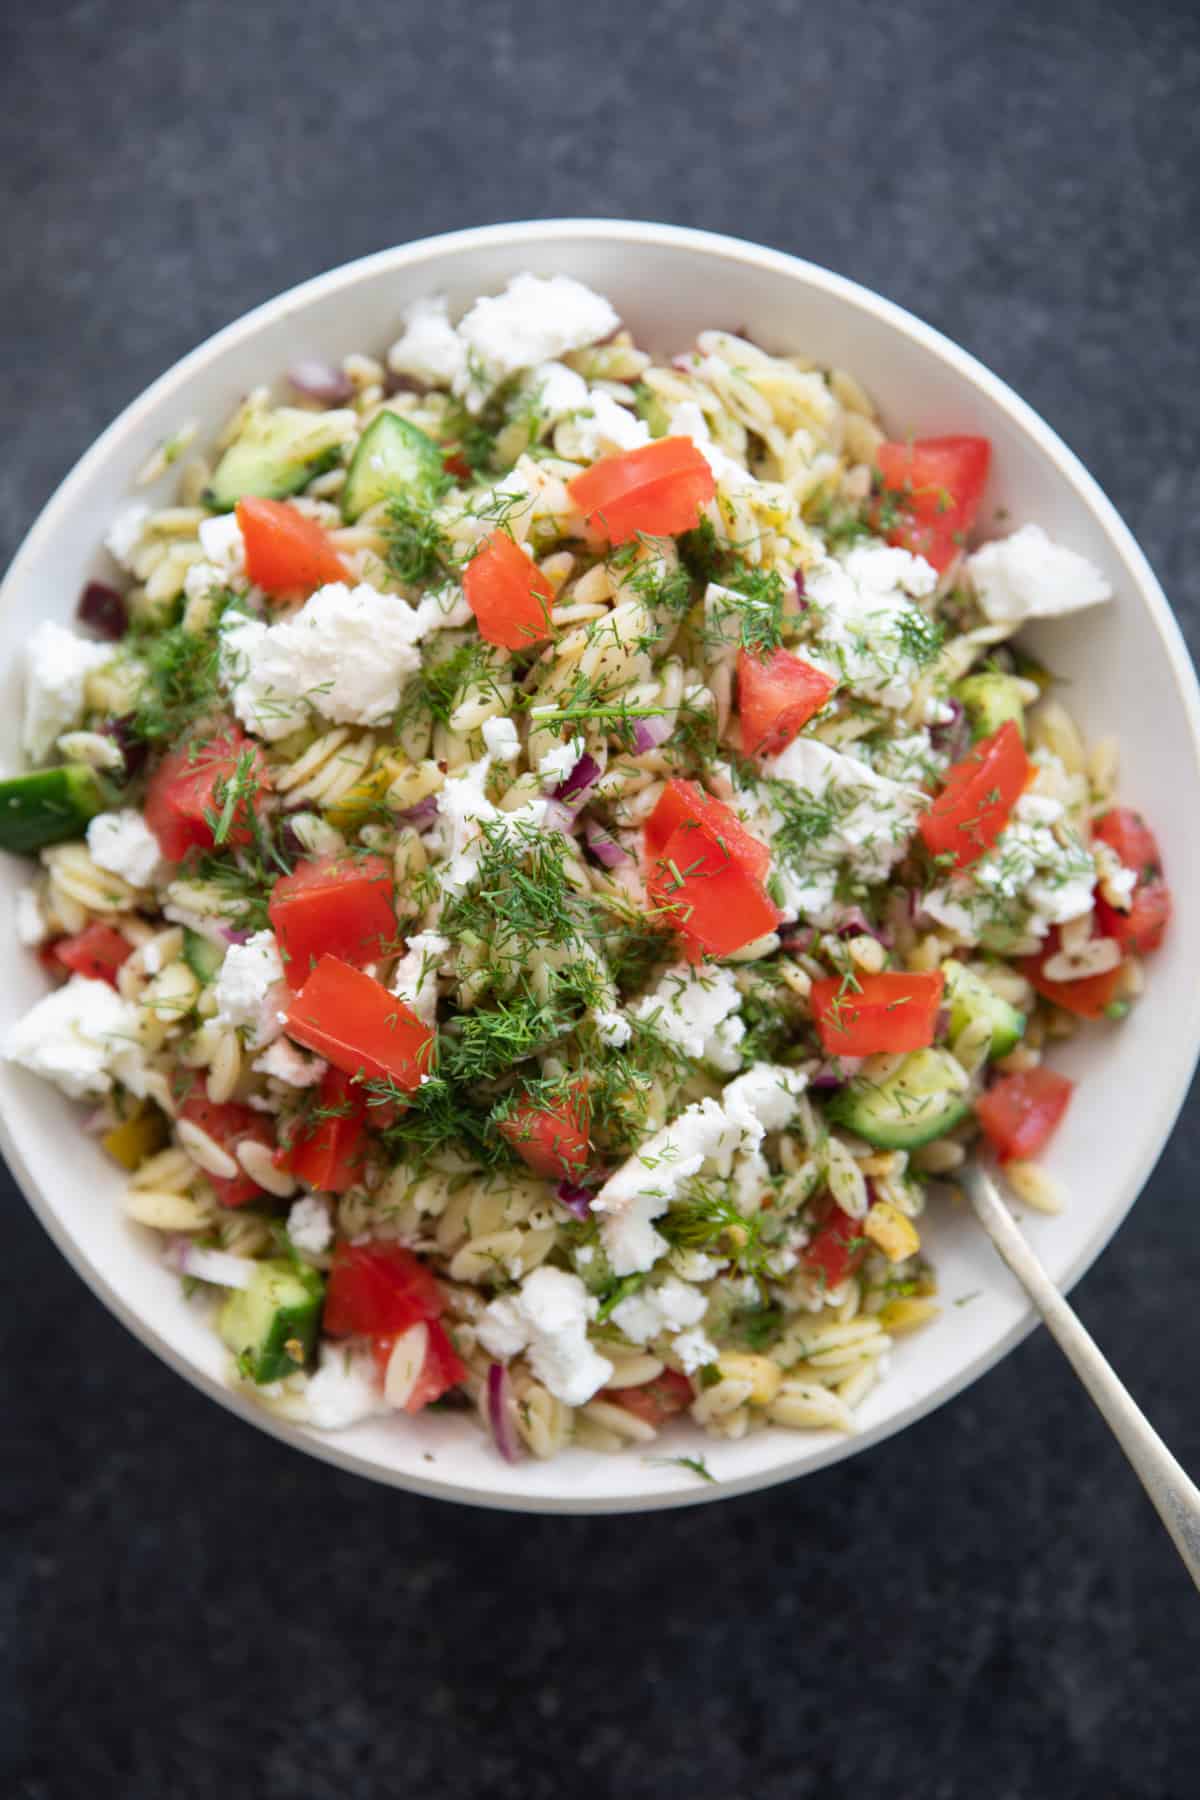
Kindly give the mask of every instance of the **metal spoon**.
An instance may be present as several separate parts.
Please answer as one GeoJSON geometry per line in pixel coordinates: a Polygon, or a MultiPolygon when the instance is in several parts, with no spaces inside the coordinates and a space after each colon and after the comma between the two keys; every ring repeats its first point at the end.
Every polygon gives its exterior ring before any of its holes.
{"type": "Polygon", "coordinates": [[[989,1174],[976,1162],[965,1167],[960,1177],[974,1211],[1003,1260],[1023,1286],[1119,1442],[1171,1536],[1194,1582],[1200,1588],[1200,1490],[1163,1443],[1027,1244],[989,1174]]]}

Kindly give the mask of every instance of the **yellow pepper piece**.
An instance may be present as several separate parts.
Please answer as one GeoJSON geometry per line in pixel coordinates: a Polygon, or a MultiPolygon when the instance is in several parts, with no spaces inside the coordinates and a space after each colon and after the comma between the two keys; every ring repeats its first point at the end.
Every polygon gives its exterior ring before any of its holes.
{"type": "Polygon", "coordinates": [[[873,1241],[891,1262],[900,1262],[906,1260],[917,1252],[920,1246],[920,1238],[911,1221],[890,1202],[878,1201],[869,1211],[862,1225],[863,1233],[873,1241]]]}
{"type": "Polygon", "coordinates": [[[169,1135],[165,1118],[156,1108],[148,1107],[128,1117],[104,1135],[101,1140],[103,1149],[129,1172],[136,1171],[145,1160],[165,1145],[169,1135]]]}
{"type": "Polygon", "coordinates": [[[892,1336],[915,1330],[928,1323],[940,1314],[940,1309],[931,1299],[909,1296],[900,1296],[888,1301],[881,1309],[877,1316],[884,1331],[892,1336]]]}

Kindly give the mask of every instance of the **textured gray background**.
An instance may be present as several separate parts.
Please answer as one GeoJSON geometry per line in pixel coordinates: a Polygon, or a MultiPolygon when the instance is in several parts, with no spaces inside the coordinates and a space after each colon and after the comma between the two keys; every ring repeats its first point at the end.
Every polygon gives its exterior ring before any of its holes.
{"type": "MultiPolygon", "coordinates": [[[[644,1522],[524,1520],[435,1506],[312,1465],[230,1419],[155,1362],[105,1314],[6,1187],[0,1359],[6,1426],[0,1493],[0,1791],[38,1800],[80,1796],[357,1800],[358,1796],[720,1795],[727,1800],[918,1794],[922,1800],[1165,1800],[1197,1793],[1197,1602],[1146,1503],[1042,1333],[948,1409],[854,1463],[758,1498],[644,1522]]],[[[13,7],[0,31],[0,162],[5,177],[0,555],[6,558],[60,477],[110,417],[183,350],[274,291],[364,251],[441,229],[525,215],[622,214],[704,225],[794,250],[878,288],[962,341],[1038,407],[1091,467],[1140,537],[1196,645],[1200,631],[1200,440],[1196,391],[1198,13],[1188,5],[932,1],[570,6],[361,1],[354,7],[127,2],[13,7]]],[[[1200,1468],[1194,1323],[1200,1251],[1195,1215],[1200,1118],[1183,1121],[1137,1213],[1077,1293],[1081,1311],[1181,1456],[1200,1468]]]]}

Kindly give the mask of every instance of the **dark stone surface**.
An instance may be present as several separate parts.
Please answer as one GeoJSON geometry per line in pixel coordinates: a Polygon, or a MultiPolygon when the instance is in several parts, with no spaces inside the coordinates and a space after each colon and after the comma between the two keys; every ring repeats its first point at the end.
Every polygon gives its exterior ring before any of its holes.
{"type": "MultiPolygon", "coordinates": [[[[1196,1597],[1120,1456],[1041,1333],[951,1407],[861,1460],[759,1498],[638,1522],[506,1518],[420,1502],[311,1464],[230,1419],[171,1375],[108,1318],[9,1190],[0,1318],[6,1437],[0,1493],[0,1791],[33,1800],[80,1796],[342,1800],[350,1796],[723,1796],[727,1800],[916,1794],[924,1800],[1181,1800],[1197,1792],[1196,1597]]],[[[178,354],[252,304],[319,269],[408,236],[495,219],[577,213],[661,216],[776,243],[859,278],[926,316],[1008,378],[1078,449],[1130,522],[1200,643],[1200,454],[1194,356],[1200,233],[1195,161],[1200,35],[1195,7],[1160,0],[813,6],[794,0],[735,6],[385,3],[319,11],[274,0],[63,5],[11,8],[2,30],[0,149],[7,193],[0,298],[6,347],[0,549],[7,556],[59,478],[110,417],[178,354]]],[[[1180,1126],[1136,1215],[1077,1293],[1083,1315],[1181,1456],[1200,1467],[1194,1372],[1199,1118],[1180,1126]]]]}

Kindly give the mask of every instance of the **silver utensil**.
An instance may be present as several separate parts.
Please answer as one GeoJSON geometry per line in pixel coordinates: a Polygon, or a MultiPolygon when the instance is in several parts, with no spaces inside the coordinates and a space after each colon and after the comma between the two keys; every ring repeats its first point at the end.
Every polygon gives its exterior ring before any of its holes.
{"type": "Polygon", "coordinates": [[[1024,1287],[1124,1451],[1171,1536],[1194,1582],[1200,1588],[1200,1491],[1161,1440],[1028,1245],[990,1175],[977,1161],[963,1169],[961,1179],[974,1211],[1002,1259],[1024,1287]]]}

